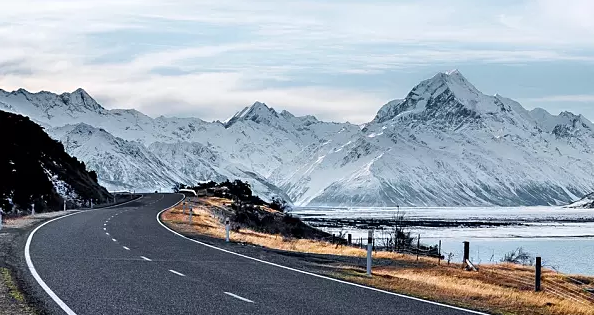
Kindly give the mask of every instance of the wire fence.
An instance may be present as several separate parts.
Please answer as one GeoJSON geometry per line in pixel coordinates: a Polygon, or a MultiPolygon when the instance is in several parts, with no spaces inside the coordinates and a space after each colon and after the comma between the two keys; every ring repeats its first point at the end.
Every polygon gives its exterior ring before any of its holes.
{"type": "MultiPolygon", "coordinates": [[[[470,261],[476,261],[479,268],[478,272],[487,274],[495,283],[518,290],[527,291],[536,291],[536,268],[533,260],[528,260],[526,265],[516,267],[512,265],[506,271],[507,265],[501,265],[505,262],[495,260],[495,249],[484,247],[473,252],[470,261]],[[486,265],[481,265],[481,252],[484,258],[486,251],[489,258],[486,265]]],[[[594,284],[589,281],[583,281],[559,272],[553,266],[544,266],[549,268],[541,274],[540,289],[541,293],[563,300],[567,300],[584,305],[594,307],[594,284]]],[[[405,243],[392,237],[381,237],[373,238],[373,251],[387,251],[415,255],[435,257],[449,261],[455,258],[460,258],[459,254],[449,253],[442,253],[440,245],[424,245],[420,243],[420,235],[405,243]]],[[[348,234],[341,234],[335,237],[334,243],[363,248],[367,248],[367,238],[361,237],[352,238],[348,245],[348,234]]]]}

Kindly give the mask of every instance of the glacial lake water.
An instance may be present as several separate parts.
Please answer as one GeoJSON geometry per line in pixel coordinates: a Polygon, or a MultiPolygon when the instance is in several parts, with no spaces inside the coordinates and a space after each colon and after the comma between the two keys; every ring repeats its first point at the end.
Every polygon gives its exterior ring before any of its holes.
{"type": "MultiPolygon", "coordinates": [[[[411,227],[406,229],[413,235],[421,234],[421,243],[432,246],[442,240],[442,254],[453,253],[453,261],[461,261],[463,249],[463,241],[469,241],[471,249],[471,260],[477,264],[497,263],[508,252],[520,247],[534,256],[541,256],[545,267],[552,268],[564,273],[594,275],[594,209],[567,209],[560,207],[466,207],[434,208],[430,207],[408,208],[345,208],[306,207],[308,208],[295,208],[292,213],[306,220],[314,218],[323,219],[337,218],[342,219],[392,219],[403,212],[406,220],[482,221],[513,223],[507,226],[453,227],[411,227]]],[[[332,233],[346,232],[353,234],[353,238],[367,237],[367,230],[350,227],[346,228],[323,228],[332,233]]],[[[388,230],[376,229],[374,237],[383,237],[388,230]]]]}

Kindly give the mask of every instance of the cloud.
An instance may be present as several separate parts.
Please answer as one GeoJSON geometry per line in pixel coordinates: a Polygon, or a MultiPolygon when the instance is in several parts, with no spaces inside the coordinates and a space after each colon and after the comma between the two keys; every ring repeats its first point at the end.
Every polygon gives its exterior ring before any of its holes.
{"type": "Polygon", "coordinates": [[[109,107],[136,108],[153,115],[199,115],[206,119],[223,119],[257,99],[302,115],[312,113],[326,119],[360,122],[370,119],[381,104],[400,95],[392,95],[393,91],[357,87],[356,83],[376,79],[384,73],[394,73],[430,67],[435,71],[461,64],[513,64],[559,62],[578,62],[591,65],[594,60],[594,23],[588,13],[594,11],[594,2],[581,0],[564,3],[555,0],[477,3],[470,0],[452,0],[445,4],[437,0],[402,2],[377,0],[372,1],[256,0],[252,1],[178,0],[167,1],[147,0],[22,0],[5,3],[0,11],[0,41],[3,47],[0,56],[0,88],[15,89],[22,87],[32,90],[72,91],[81,85],[109,107]]]}
{"type": "Polygon", "coordinates": [[[594,103],[594,94],[580,94],[576,95],[553,95],[534,98],[527,98],[521,100],[523,101],[536,103],[541,102],[564,102],[587,103],[594,103]]]}

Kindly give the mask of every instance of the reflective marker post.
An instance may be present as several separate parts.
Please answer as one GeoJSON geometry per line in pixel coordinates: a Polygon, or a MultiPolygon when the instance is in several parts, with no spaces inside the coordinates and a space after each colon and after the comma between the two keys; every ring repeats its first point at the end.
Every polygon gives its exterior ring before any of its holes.
{"type": "Polygon", "coordinates": [[[185,211],[186,203],[187,202],[183,201],[182,206],[182,214],[185,215],[185,211]]]}
{"type": "Polygon", "coordinates": [[[31,205],[32,207],[31,215],[35,215],[35,208],[34,204],[31,205]]]}
{"type": "Polygon", "coordinates": [[[189,223],[191,226],[192,222],[193,210],[188,204],[189,219],[189,223]]]}
{"type": "Polygon", "coordinates": [[[228,217],[227,217],[225,221],[225,222],[226,242],[229,242],[230,240],[230,221],[228,217]]]}
{"type": "Polygon", "coordinates": [[[2,228],[2,211],[0,208],[0,231],[2,228]]]}
{"type": "Polygon", "coordinates": [[[367,275],[370,276],[371,276],[372,255],[373,234],[373,230],[369,230],[368,233],[367,253],[367,275]]]}

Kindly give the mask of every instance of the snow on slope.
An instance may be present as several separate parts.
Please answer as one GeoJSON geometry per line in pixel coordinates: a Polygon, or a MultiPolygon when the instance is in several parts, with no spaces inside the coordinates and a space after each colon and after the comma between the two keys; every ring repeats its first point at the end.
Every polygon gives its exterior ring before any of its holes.
{"type": "Polygon", "coordinates": [[[581,199],[570,204],[565,206],[567,208],[594,208],[594,193],[592,193],[585,196],[581,199]]]}
{"type": "Polygon", "coordinates": [[[371,123],[367,124],[362,132],[366,137],[357,135],[345,142],[336,141],[331,145],[310,154],[311,158],[280,184],[298,205],[374,205],[378,206],[411,205],[439,206],[444,205],[501,205],[562,204],[588,192],[594,187],[594,161],[591,156],[594,144],[589,121],[580,116],[564,114],[544,117],[548,128],[543,128],[543,119],[539,120],[515,102],[497,95],[488,96],[481,93],[457,72],[439,74],[415,87],[404,100],[393,101],[385,105],[371,123]]]}
{"type": "Polygon", "coordinates": [[[286,111],[278,112],[260,101],[240,111],[224,123],[203,121],[197,118],[151,118],[135,110],[105,110],[80,89],[70,94],[32,93],[21,90],[11,93],[0,91],[0,105],[10,111],[22,112],[47,126],[59,127],[49,131],[67,143],[77,139],[78,145],[67,145],[67,150],[99,170],[99,178],[113,187],[130,187],[134,186],[168,188],[176,181],[191,182],[210,179],[241,178],[249,180],[258,192],[268,196],[277,195],[287,196],[300,205],[510,205],[561,204],[588,193],[594,186],[594,165],[592,155],[594,144],[594,125],[582,116],[566,112],[556,116],[541,109],[529,111],[513,100],[497,95],[484,95],[456,70],[438,74],[414,87],[404,99],[391,101],[381,108],[374,119],[363,127],[347,123],[322,122],[311,116],[297,117],[286,111]],[[94,136],[81,137],[89,127],[62,127],[66,124],[84,123],[95,127],[91,132],[94,136]]]}
{"type": "Polygon", "coordinates": [[[84,161],[88,168],[96,171],[100,183],[109,190],[120,190],[124,189],[144,191],[149,190],[165,189],[170,190],[176,182],[185,182],[189,179],[183,174],[160,159],[141,144],[115,137],[104,130],[96,128],[86,124],[81,123],[74,125],[67,125],[46,130],[52,138],[61,141],[67,152],[84,161]]]}

